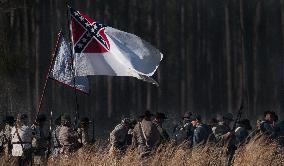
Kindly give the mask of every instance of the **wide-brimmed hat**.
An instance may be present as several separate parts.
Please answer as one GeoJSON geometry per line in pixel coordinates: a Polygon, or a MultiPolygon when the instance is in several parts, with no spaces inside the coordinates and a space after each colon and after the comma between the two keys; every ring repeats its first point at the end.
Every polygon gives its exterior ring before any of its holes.
{"type": "Polygon", "coordinates": [[[89,118],[85,117],[84,117],[80,119],[80,123],[86,125],[88,125],[90,123],[89,118]]]}
{"type": "Polygon", "coordinates": [[[238,122],[238,123],[242,126],[246,128],[247,130],[251,130],[252,128],[251,124],[250,123],[249,119],[243,119],[238,122]]]}
{"type": "Polygon", "coordinates": [[[71,121],[70,115],[68,114],[63,114],[61,117],[61,122],[71,121]]]}
{"type": "Polygon", "coordinates": [[[23,114],[19,113],[17,116],[18,121],[19,120],[23,120],[28,118],[27,114],[23,114]]]}
{"type": "Polygon", "coordinates": [[[182,118],[190,119],[190,118],[192,114],[192,112],[188,112],[190,111],[186,112],[185,112],[184,116],[182,118]]]}
{"type": "Polygon", "coordinates": [[[55,119],[54,124],[59,126],[60,124],[61,126],[61,116],[63,115],[60,115],[55,119]]]}
{"type": "Polygon", "coordinates": [[[155,116],[148,110],[147,109],[144,113],[143,117],[150,117],[155,116]]]}
{"type": "Polygon", "coordinates": [[[14,123],[15,121],[14,117],[12,116],[6,116],[5,121],[5,123],[10,124],[10,125],[14,123]]]}
{"type": "Polygon", "coordinates": [[[233,118],[233,114],[231,113],[226,113],[224,114],[223,115],[223,119],[226,119],[231,121],[235,120],[233,118]]]}
{"type": "Polygon", "coordinates": [[[168,119],[164,113],[157,112],[155,116],[155,118],[160,119],[168,119]]]}
{"type": "Polygon", "coordinates": [[[192,116],[191,114],[190,120],[192,121],[199,120],[200,121],[201,120],[201,116],[198,114],[193,114],[192,116]]]}
{"type": "Polygon", "coordinates": [[[36,119],[37,119],[37,122],[43,122],[47,120],[47,118],[45,114],[39,114],[36,119]]]}

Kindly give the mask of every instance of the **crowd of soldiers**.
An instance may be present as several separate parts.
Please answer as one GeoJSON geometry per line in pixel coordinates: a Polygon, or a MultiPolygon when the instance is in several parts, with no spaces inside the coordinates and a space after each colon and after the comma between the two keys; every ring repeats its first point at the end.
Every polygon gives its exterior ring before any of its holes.
{"type": "MultiPolygon", "coordinates": [[[[237,146],[243,143],[252,135],[258,131],[263,133],[272,138],[276,138],[284,135],[284,127],[283,122],[278,122],[278,117],[274,111],[266,111],[262,121],[258,122],[256,129],[252,132],[252,127],[248,119],[235,119],[231,113],[226,113],[218,120],[214,118],[210,120],[209,124],[205,124],[200,115],[190,112],[186,112],[182,118],[180,123],[174,127],[173,133],[169,134],[163,125],[167,117],[164,113],[158,113],[154,114],[149,111],[145,111],[144,114],[135,119],[125,118],[114,128],[110,134],[109,140],[110,144],[110,155],[115,155],[122,154],[128,149],[137,149],[141,159],[145,159],[153,153],[159,146],[172,141],[178,145],[183,143],[189,148],[194,148],[207,142],[216,143],[223,143],[228,145],[228,164],[231,160],[237,146]]],[[[76,130],[68,114],[63,114],[55,120],[55,128],[48,133],[45,133],[44,128],[47,119],[45,115],[37,115],[34,125],[28,126],[28,116],[25,114],[18,114],[16,120],[11,116],[7,116],[0,132],[0,145],[3,158],[7,161],[12,157],[16,158],[18,165],[47,165],[47,160],[49,156],[67,155],[72,152],[74,152],[83,146],[94,142],[90,138],[88,131],[90,122],[88,118],[82,118],[76,130]]]]}
{"type": "Polygon", "coordinates": [[[28,124],[28,116],[25,114],[17,114],[16,120],[11,116],[7,116],[4,124],[0,133],[0,144],[2,155],[7,162],[12,158],[14,158],[19,166],[36,165],[47,165],[47,160],[50,155],[55,156],[62,154],[67,154],[74,151],[82,146],[87,144],[91,141],[89,137],[88,130],[90,122],[88,118],[82,118],[79,127],[76,129],[74,128],[69,115],[68,114],[64,114],[55,120],[55,128],[48,133],[45,132],[46,116],[42,114],[37,116],[34,124],[30,126],[28,124]]]}
{"type": "Polygon", "coordinates": [[[230,166],[235,151],[239,145],[245,142],[250,138],[257,133],[262,133],[272,138],[276,138],[280,136],[283,136],[284,128],[283,122],[278,122],[278,117],[274,111],[266,111],[264,114],[263,120],[258,122],[255,130],[251,131],[252,127],[248,119],[234,119],[233,114],[229,113],[224,113],[220,119],[212,118],[208,124],[204,123],[200,115],[190,112],[186,112],[182,118],[181,123],[174,127],[172,138],[163,126],[164,122],[167,118],[165,114],[161,113],[152,114],[150,111],[146,111],[143,115],[139,117],[137,121],[126,118],[122,120],[120,124],[118,124],[110,134],[110,141],[111,147],[110,152],[115,154],[122,153],[128,148],[137,149],[141,159],[146,158],[154,152],[157,147],[172,140],[177,145],[183,144],[189,148],[194,148],[209,142],[221,146],[226,146],[227,152],[227,162],[230,166]]]}

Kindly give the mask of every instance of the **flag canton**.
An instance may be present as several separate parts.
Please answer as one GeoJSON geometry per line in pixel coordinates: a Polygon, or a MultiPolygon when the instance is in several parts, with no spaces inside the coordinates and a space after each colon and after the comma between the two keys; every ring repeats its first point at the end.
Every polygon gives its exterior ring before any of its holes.
{"type": "Polygon", "coordinates": [[[101,35],[100,31],[104,30],[105,26],[102,24],[96,22],[92,22],[92,23],[84,16],[79,12],[71,8],[70,9],[71,16],[87,31],[76,41],[74,41],[74,49],[75,53],[80,53],[86,48],[93,38],[96,39],[97,42],[107,50],[109,50],[109,46],[105,38],[101,35]]]}

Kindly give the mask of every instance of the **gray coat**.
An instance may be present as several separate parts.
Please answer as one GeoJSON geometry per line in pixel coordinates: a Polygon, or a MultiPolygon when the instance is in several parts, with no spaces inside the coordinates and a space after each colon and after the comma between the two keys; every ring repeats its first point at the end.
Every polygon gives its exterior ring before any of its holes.
{"type": "Polygon", "coordinates": [[[125,146],[126,144],[126,140],[128,132],[128,130],[129,130],[127,126],[123,124],[118,124],[110,134],[110,143],[114,148],[118,148],[119,149],[125,146]]]}
{"type": "Polygon", "coordinates": [[[134,147],[138,147],[138,150],[141,155],[146,154],[147,154],[152,150],[159,145],[161,141],[160,134],[157,128],[153,123],[152,121],[148,121],[144,119],[143,118],[142,122],[137,123],[133,131],[132,146],[134,147]]]}

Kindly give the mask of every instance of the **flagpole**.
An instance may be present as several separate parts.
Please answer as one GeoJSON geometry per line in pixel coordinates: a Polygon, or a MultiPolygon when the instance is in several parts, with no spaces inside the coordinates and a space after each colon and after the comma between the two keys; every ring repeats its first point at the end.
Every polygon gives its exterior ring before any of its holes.
{"type": "Polygon", "coordinates": [[[48,70],[48,71],[45,77],[45,81],[43,89],[41,95],[39,103],[38,108],[36,115],[36,117],[35,121],[36,121],[39,114],[41,110],[44,97],[46,92],[48,80],[49,80],[49,76],[52,68],[52,66],[54,62],[54,60],[56,56],[58,49],[59,42],[61,35],[61,31],[60,31],[57,36],[58,36],[57,39],[55,47],[53,51],[52,56],[48,70]]]}
{"type": "Polygon", "coordinates": [[[69,26],[68,31],[71,43],[70,45],[70,49],[72,62],[71,68],[73,75],[73,82],[74,86],[73,87],[75,99],[75,119],[74,126],[76,127],[78,124],[79,114],[79,110],[78,112],[79,108],[78,99],[76,89],[76,81],[74,65],[74,58],[73,43],[71,30],[72,26],[70,23],[71,23],[71,16],[69,10],[70,7],[67,3],[67,12],[68,28],[69,26]]]}

